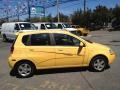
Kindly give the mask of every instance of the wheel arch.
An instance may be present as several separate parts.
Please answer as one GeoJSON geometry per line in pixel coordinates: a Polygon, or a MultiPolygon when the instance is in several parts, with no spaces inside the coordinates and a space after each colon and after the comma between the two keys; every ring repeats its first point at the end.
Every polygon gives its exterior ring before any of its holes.
{"type": "Polygon", "coordinates": [[[93,58],[99,57],[100,57],[100,56],[105,58],[107,65],[109,62],[107,56],[106,56],[102,54],[96,54],[98,55],[94,55],[90,60],[89,65],[90,67],[91,62],[95,59],[93,58]]]}
{"type": "Polygon", "coordinates": [[[36,69],[36,67],[34,63],[30,60],[24,59],[20,60],[19,61],[15,63],[14,68],[15,69],[19,63],[26,62],[28,62],[34,66],[34,69],[36,69]]]}

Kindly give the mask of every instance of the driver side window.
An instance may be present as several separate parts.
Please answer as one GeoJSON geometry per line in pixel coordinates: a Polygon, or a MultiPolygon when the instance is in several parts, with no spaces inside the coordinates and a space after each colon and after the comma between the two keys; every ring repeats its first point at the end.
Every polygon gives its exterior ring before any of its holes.
{"type": "Polygon", "coordinates": [[[63,34],[54,34],[54,36],[55,42],[57,46],[79,46],[80,44],[80,40],[77,39],[71,36],[63,34]]]}
{"type": "Polygon", "coordinates": [[[45,29],[45,25],[43,24],[41,24],[41,29],[45,29]]]}
{"type": "Polygon", "coordinates": [[[60,24],[58,24],[58,28],[61,29],[62,29],[62,25],[60,24]]]}
{"type": "Polygon", "coordinates": [[[20,30],[18,23],[17,25],[16,23],[14,29],[18,31],[20,30]]]}

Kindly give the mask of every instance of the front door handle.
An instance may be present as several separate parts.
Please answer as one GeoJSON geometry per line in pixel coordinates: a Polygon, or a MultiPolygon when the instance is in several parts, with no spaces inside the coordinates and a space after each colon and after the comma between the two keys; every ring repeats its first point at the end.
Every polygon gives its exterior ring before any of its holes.
{"type": "Polygon", "coordinates": [[[34,49],[29,49],[30,51],[34,51],[34,49]]]}

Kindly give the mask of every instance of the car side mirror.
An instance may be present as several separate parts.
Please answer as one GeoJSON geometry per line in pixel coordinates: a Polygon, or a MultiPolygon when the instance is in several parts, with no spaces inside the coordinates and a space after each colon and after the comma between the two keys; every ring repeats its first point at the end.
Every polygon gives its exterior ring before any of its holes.
{"type": "Polygon", "coordinates": [[[81,41],[79,46],[81,47],[85,47],[85,44],[82,42],[81,41]]]}

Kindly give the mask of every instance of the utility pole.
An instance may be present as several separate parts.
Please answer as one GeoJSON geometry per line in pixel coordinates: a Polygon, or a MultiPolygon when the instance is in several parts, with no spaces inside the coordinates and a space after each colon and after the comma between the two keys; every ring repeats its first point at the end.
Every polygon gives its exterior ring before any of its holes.
{"type": "Polygon", "coordinates": [[[44,2],[43,10],[44,8],[44,19],[46,15],[46,13],[45,3],[47,3],[46,0],[44,2]]]}
{"type": "Polygon", "coordinates": [[[30,0],[27,0],[28,6],[28,17],[29,23],[31,20],[31,16],[30,5],[30,0]]]}
{"type": "Polygon", "coordinates": [[[84,15],[86,11],[86,0],[84,0],[84,15]]]}
{"type": "Polygon", "coordinates": [[[6,0],[5,4],[6,8],[5,12],[6,14],[6,19],[8,23],[9,21],[9,0],[6,0]]]}
{"type": "Polygon", "coordinates": [[[19,11],[20,7],[19,9],[19,3],[17,3],[17,18],[19,23],[19,11]]]}
{"type": "Polygon", "coordinates": [[[9,22],[9,11],[7,10],[9,10],[7,6],[6,15],[7,22],[9,22]]]}
{"type": "Polygon", "coordinates": [[[58,22],[60,22],[59,10],[59,0],[57,0],[57,14],[58,22]]]}

